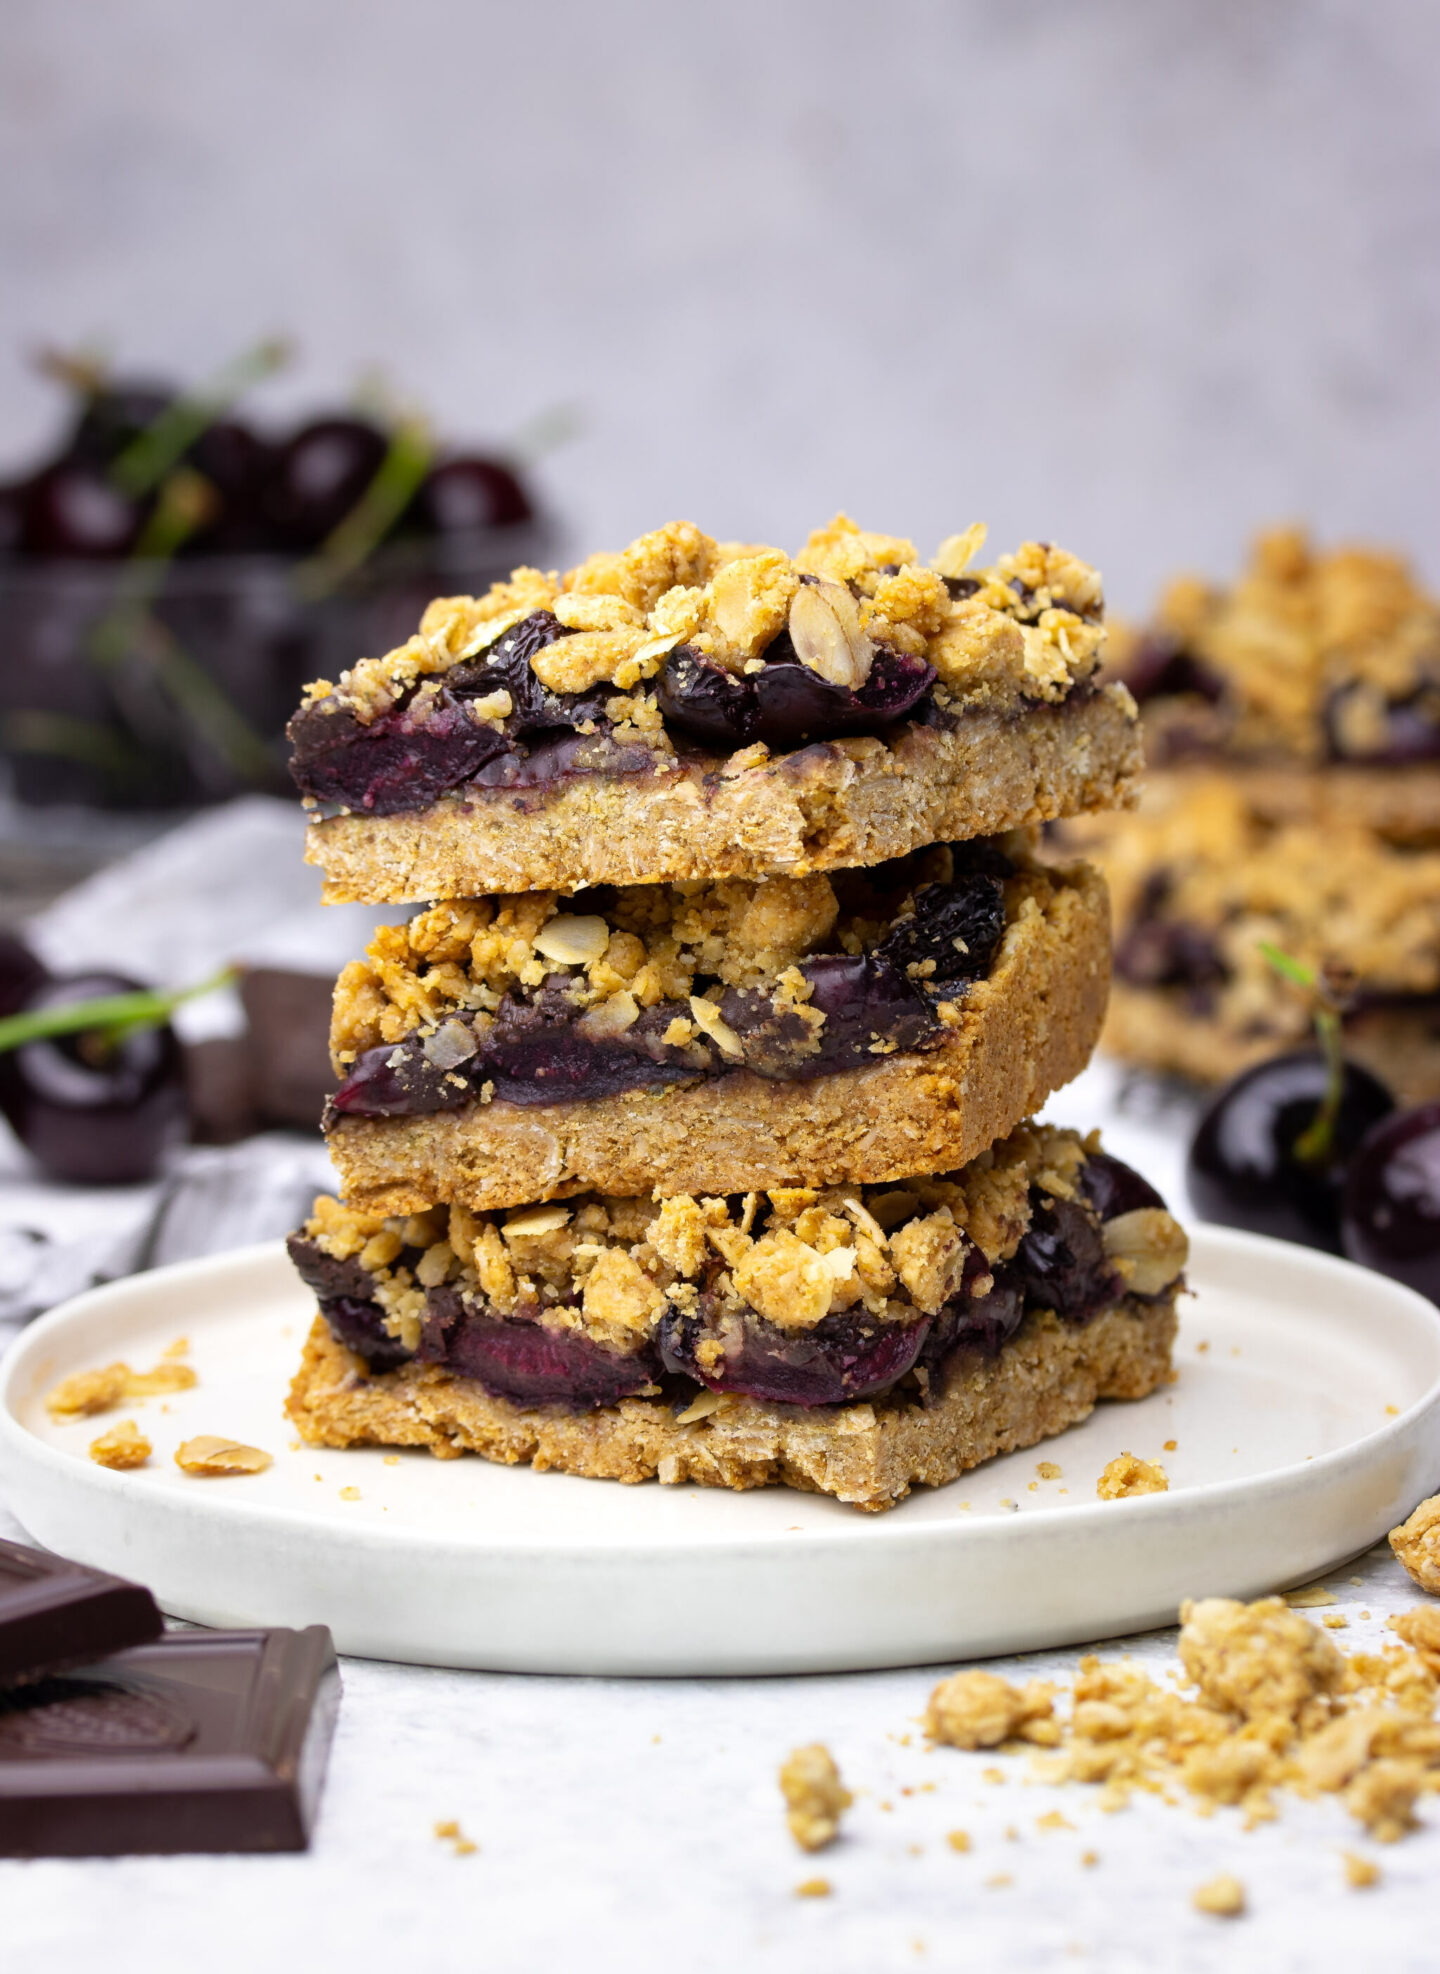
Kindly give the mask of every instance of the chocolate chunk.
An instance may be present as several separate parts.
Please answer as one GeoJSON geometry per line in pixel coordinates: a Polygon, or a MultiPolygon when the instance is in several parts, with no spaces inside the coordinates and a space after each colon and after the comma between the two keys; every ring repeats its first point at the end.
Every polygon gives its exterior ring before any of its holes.
{"type": "Polygon", "coordinates": [[[45,1552],[0,1539],[0,1689],[157,1638],[162,1628],[161,1615],[148,1589],[45,1552]]]}
{"type": "Polygon", "coordinates": [[[307,1848],[339,1701],[340,1682],[329,1631],[316,1625],[303,1631],[178,1632],[87,1667],[82,1677],[52,1678],[0,1695],[0,1856],[109,1855],[293,1851],[307,1848]]]}

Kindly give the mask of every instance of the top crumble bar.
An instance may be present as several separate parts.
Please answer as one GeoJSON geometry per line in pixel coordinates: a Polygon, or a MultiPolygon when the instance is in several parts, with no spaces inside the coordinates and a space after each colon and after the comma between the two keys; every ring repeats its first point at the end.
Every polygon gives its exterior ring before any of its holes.
{"type": "Polygon", "coordinates": [[[841,515],[792,558],[773,548],[717,543],[688,523],[672,523],[615,554],[594,555],[562,578],[523,567],[483,597],[438,599],[406,645],[311,687],[291,724],[292,771],[313,816],[307,858],[325,869],[328,900],[388,903],[507,890],[791,874],[875,863],[940,839],[958,840],[1126,803],[1141,760],[1135,709],[1126,687],[1094,684],[1105,632],[1099,574],[1062,550],[1032,542],[988,567],[972,567],[984,528],[949,538],[927,567],[907,540],[863,532],[841,515]]]}

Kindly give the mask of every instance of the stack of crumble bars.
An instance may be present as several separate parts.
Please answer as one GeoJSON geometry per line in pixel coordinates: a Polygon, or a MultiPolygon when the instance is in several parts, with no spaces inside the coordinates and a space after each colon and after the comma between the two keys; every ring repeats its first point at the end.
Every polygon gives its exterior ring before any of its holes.
{"type": "Polygon", "coordinates": [[[1129,692],[1093,682],[1103,636],[1099,577],[1075,558],[1039,543],[977,568],[983,529],[949,539],[926,567],[908,541],[861,532],[841,516],[794,557],[673,524],[558,578],[525,568],[484,596],[435,602],[407,646],[311,689],[290,730],[328,900],[424,904],[407,923],[384,928],[337,982],[332,1043],[340,1085],[325,1120],[343,1197],[321,1200],[290,1251],[321,1305],[288,1408],[312,1444],[418,1446],[595,1477],[745,1488],[783,1482],[874,1510],[1083,1419],[1099,1397],[1142,1397],[1167,1376],[1185,1239],[1148,1183],[1086,1139],[1030,1119],[1087,1062],[1104,1014],[1109,972],[1108,904],[1096,872],[1034,859],[1037,824],[1126,801],[1140,756],[1129,692]]]}
{"type": "Polygon", "coordinates": [[[1150,630],[1113,636],[1108,661],[1141,701],[1151,771],[1141,812],[1125,818],[1092,817],[1064,832],[1069,853],[1095,856],[1110,883],[1116,918],[1116,976],[1104,1044],[1131,1061],[1204,1081],[1227,1078],[1255,1062],[1310,1040],[1311,1003],[1276,974],[1261,948],[1268,943],[1347,988],[1346,1051],[1411,1103],[1440,1095],[1440,607],[1398,557],[1362,547],[1317,551],[1302,534],[1285,528],[1260,536],[1245,572],[1228,588],[1180,577],[1169,586],[1150,630]]]}

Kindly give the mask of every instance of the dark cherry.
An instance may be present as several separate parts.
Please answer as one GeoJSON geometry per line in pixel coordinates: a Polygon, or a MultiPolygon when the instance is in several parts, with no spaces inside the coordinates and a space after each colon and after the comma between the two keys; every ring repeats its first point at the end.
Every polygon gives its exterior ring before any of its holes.
{"type": "Polygon", "coordinates": [[[114,485],[104,467],[83,459],[71,459],[48,468],[31,481],[26,493],[21,536],[22,552],[37,557],[113,558],[127,554],[137,538],[144,510],[114,485]]]}
{"type": "Polygon", "coordinates": [[[916,896],[914,914],[897,922],[876,950],[903,973],[912,965],[930,967],[925,979],[935,983],[979,978],[986,974],[1005,927],[1004,884],[996,877],[976,873],[948,883],[923,886],[916,896]]]}
{"type": "Polygon", "coordinates": [[[851,1312],[826,1317],[810,1331],[782,1329],[752,1313],[744,1317],[736,1333],[727,1336],[723,1355],[715,1362],[699,1346],[716,1338],[702,1319],[670,1310],[660,1319],[659,1353],[666,1370],[691,1378],[712,1390],[808,1407],[843,1403],[885,1390],[914,1364],[931,1326],[927,1318],[908,1325],[894,1323],[874,1324],[851,1312]]]}
{"type": "Polygon", "coordinates": [[[527,494],[512,470],[497,460],[476,456],[463,456],[450,459],[433,468],[422,485],[416,503],[417,518],[432,531],[440,535],[463,534],[517,525],[532,518],[533,510],[527,494]]]}
{"type": "Polygon", "coordinates": [[[1351,1160],[1342,1198],[1341,1223],[1343,1250],[1348,1257],[1408,1285],[1440,1303],[1440,1101],[1393,1114],[1372,1129],[1351,1160]]]}
{"type": "Polygon", "coordinates": [[[97,388],[85,400],[66,449],[69,457],[104,467],[111,464],[172,405],[174,393],[161,383],[148,381],[122,381],[97,388]]]}
{"type": "Polygon", "coordinates": [[[1172,638],[1156,633],[1143,638],[1125,672],[1125,681],[1139,703],[1143,704],[1154,698],[1187,695],[1197,696],[1212,704],[1218,703],[1223,695],[1223,683],[1217,674],[1172,638]]]}
{"type": "Polygon", "coordinates": [[[519,1405],[556,1404],[574,1412],[615,1403],[650,1386],[660,1366],[647,1347],[629,1355],[604,1350],[579,1331],[544,1327],[541,1321],[498,1319],[464,1307],[454,1290],[432,1291],[417,1354],[422,1361],[441,1362],[460,1376],[474,1379],[490,1394],[519,1405]]]}
{"type": "Polygon", "coordinates": [[[23,482],[0,486],[0,560],[19,553],[22,545],[28,488],[23,482]]]}
{"type": "Polygon", "coordinates": [[[219,497],[215,517],[185,544],[192,553],[259,552],[270,545],[269,531],[262,509],[262,498],[275,462],[275,450],[240,420],[224,419],[206,428],[189,452],[189,462],[209,482],[219,497]]]}
{"type": "Polygon", "coordinates": [[[1164,1208],[1165,1203],[1159,1192],[1128,1164],[1104,1152],[1090,1152],[1080,1176],[1080,1186],[1102,1223],[1132,1211],[1149,1208],[1164,1208]]]}
{"type": "Polygon", "coordinates": [[[899,652],[879,651],[865,685],[855,692],[827,681],[799,661],[785,631],[766,649],[764,669],[750,677],[735,678],[688,646],[678,646],[668,657],[657,682],[657,697],[663,717],[681,733],[723,752],[760,740],[775,749],[792,748],[807,741],[871,731],[903,718],[914,709],[934,681],[935,671],[924,661],[899,652]]]}
{"type": "Polygon", "coordinates": [[[1345,699],[1361,688],[1350,686],[1337,690],[1328,701],[1325,714],[1328,752],[1332,760],[1351,760],[1378,766],[1397,766],[1440,759],[1440,712],[1434,689],[1418,691],[1407,698],[1386,704],[1380,743],[1362,752],[1346,749],[1341,743],[1345,699]]]}
{"type": "Polygon", "coordinates": [[[1030,1193],[1031,1223],[1010,1263],[997,1272],[997,1284],[1020,1288],[1026,1307],[1049,1307],[1070,1321],[1084,1321],[1115,1295],[1116,1278],[1105,1253],[1099,1226],[1077,1201],[1056,1198],[1035,1187],[1030,1193]]]}
{"type": "Polygon", "coordinates": [[[0,931],[0,1019],[20,1011],[49,976],[46,967],[18,935],[8,931],[0,931]]]}
{"type": "MultiPolygon", "coordinates": [[[[184,1137],[185,1095],[181,1049],[173,1030],[167,1025],[134,1031],[113,1047],[93,1031],[29,1042],[0,1056],[0,1106],[21,1141],[44,1168],[59,1179],[88,1184],[130,1183],[153,1177],[165,1152],[184,1137]]],[[[34,1010],[135,991],[140,984],[124,976],[96,973],[46,979],[27,997],[25,1007],[34,1010]]]]}
{"type": "Polygon", "coordinates": [[[1187,1181],[1191,1202],[1201,1218],[1340,1253],[1340,1194],[1347,1166],[1366,1133],[1394,1110],[1394,1097],[1378,1079],[1354,1063],[1347,1063],[1331,1158],[1319,1169],[1300,1163],[1294,1145],[1313,1120],[1327,1090],[1327,1065],[1318,1050],[1277,1056],[1242,1073],[1216,1095],[1200,1119],[1187,1156],[1187,1181]]]}
{"type": "Polygon", "coordinates": [[[285,545],[301,550],[318,547],[355,506],[375,476],[387,452],[387,440],[375,426],[354,417],[330,417],[303,426],[280,450],[264,490],[263,511],[285,545]]]}

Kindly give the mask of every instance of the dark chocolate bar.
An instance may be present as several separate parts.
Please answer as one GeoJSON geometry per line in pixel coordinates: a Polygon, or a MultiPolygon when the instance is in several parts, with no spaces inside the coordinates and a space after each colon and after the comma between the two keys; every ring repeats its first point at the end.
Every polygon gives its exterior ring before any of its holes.
{"type": "Polygon", "coordinates": [[[95,1660],[158,1637],[162,1630],[161,1614],[148,1589],[43,1551],[0,1539],[0,1691],[18,1682],[95,1660]]]}
{"type": "Polygon", "coordinates": [[[178,1632],[84,1668],[83,1673],[47,1679],[0,1694],[0,1855],[19,1856],[303,1851],[313,1825],[339,1699],[339,1675],[329,1630],[316,1625],[301,1631],[178,1632]]]}

